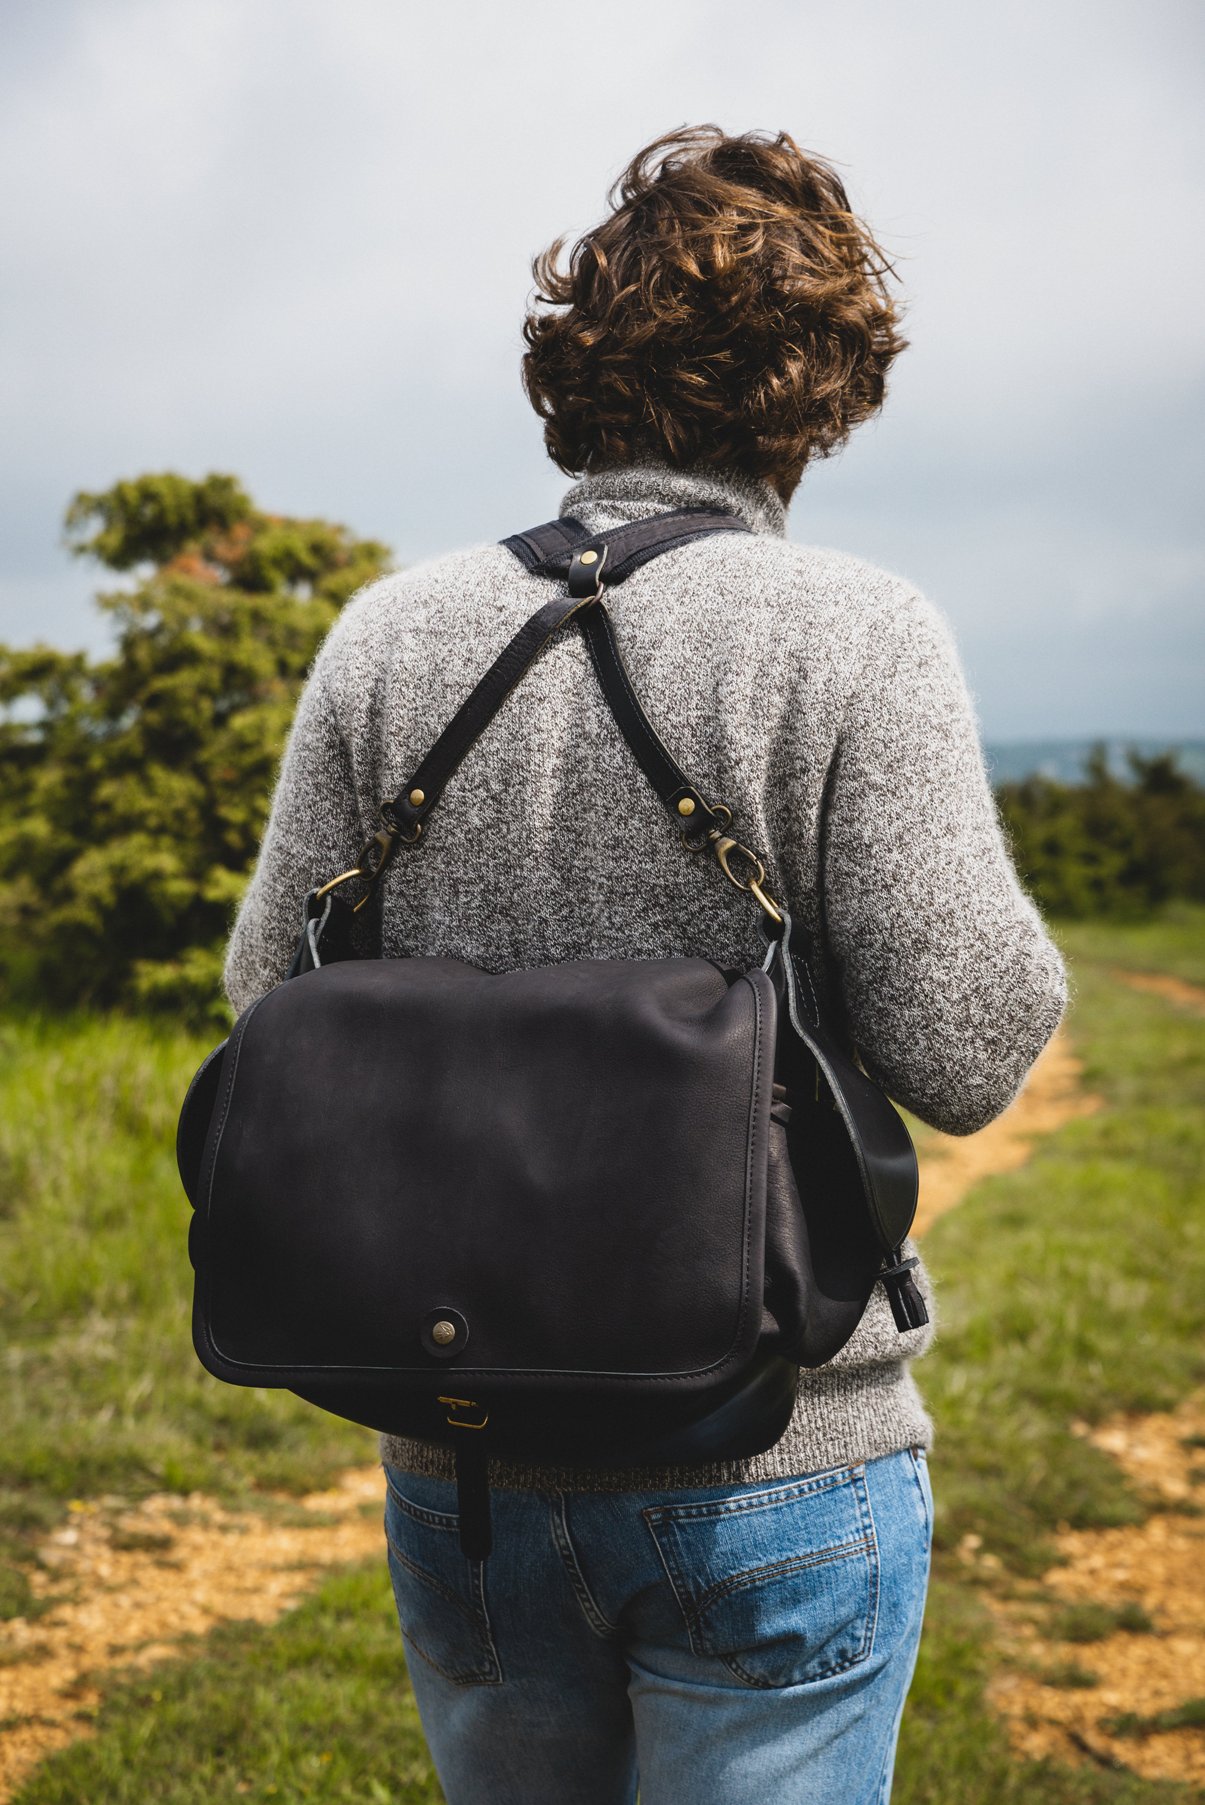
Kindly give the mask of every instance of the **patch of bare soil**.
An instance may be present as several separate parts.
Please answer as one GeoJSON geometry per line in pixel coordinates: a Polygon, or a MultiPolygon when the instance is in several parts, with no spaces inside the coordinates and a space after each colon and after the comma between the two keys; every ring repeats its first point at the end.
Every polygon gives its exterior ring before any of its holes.
{"type": "Polygon", "coordinates": [[[1115,969],[1111,975],[1120,982],[1137,991],[1155,995],[1179,1007],[1186,1008],[1196,1013],[1205,1013],[1205,988],[1170,975],[1154,973],[1138,972],[1115,969]]]}
{"type": "Polygon", "coordinates": [[[986,1177],[1018,1169],[1029,1159],[1036,1139],[1100,1108],[1101,1098],[1082,1090],[1082,1064],[1072,1050],[1065,1032],[1056,1033],[1033,1067],[1020,1094],[1003,1115],[976,1134],[965,1138],[937,1135],[925,1141],[920,1158],[920,1194],[914,1233],[922,1234],[935,1220],[962,1201],[973,1186],[986,1177]]]}
{"type": "Polygon", "coordinates": [[[75,1504],[66,1523],[45,1541],[31,1582],[36,1598],[54,1601],[43,1616],[0,1624],[0,1803],[7,1800],[35,1762],[86,1733],[99,1696],[89,1676],[112,1666],[147,1666],[178,1651],[182,1640],[234,1619],[268,1624],[301,1598],[321,1568],[372,1556],[383,1550],[383,1482],[378,1465],[347,1471],[333,1489],[296,1500],[269,1499],[260,1510],[228,1510],[209,1497],[156,1494],[129,1508],[114,1500],[75,1504]]]}
{"type": "MultiPolygon", "coordinates": [[[[1076,1430],[1114,1458],[1155,1511],[1142,1526],[1090,1531],[1061,1530],[1056,1539],[1060,1561],[1040,1582],[1052,1603],[1030,1598],[991,1600],[1012,1664],[993,1680],[989,1697],[1007,1723],[1013,1744],[1024,1755],[1126,1768],[1145,1777],[1205,1785],[1205,1728],[1151,1729],[1139,1735],[1119,1733],[1114,1721],[1127,1715],[1147,1719],[1205,1698],[1205,1515],[1196,1514],[1205,1502],[1205,1391],[1168,1413],[1112,1420],[1094,1429],[1079,1424],[1076,1430]],[[1059,1640],[1059,1631],[1075,1627],[1068,1611],[1092,1605],[1150,1623],[1150,1630],[1116,1628],[1096,1641],[1059,1640]]],[[[980,1557],[969,1547],[963,1555],[972,1564],[980,1557]]]]}

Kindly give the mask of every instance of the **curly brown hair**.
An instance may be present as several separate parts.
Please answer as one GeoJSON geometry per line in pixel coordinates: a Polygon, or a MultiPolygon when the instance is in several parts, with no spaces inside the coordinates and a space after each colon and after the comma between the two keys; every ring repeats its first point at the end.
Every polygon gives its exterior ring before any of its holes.
{"type": "Polygon", "coordinates": [[[523,386],[544,423],[548,454],[568,474],[653,458],[681,467],[728,468],[765,478],[788,498],[808,461],[839,449],[855,426],[881,408],[889,365],[905,346],[887,281],[895,272],[865,224],[852,213],[842,181],[828,163],[801,150],[787,133],[726,135],[714,124],[667,133],[639,152],[609,194],[610,215],[575,244],[562,271],[560,238],[532,264],[536,290],[524,327],[523,386]]]}

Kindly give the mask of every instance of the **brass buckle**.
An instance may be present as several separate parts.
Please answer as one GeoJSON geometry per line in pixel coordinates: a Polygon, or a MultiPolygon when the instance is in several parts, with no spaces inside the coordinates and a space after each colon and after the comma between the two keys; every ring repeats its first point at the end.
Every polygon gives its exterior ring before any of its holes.
{"type": "MultiPolygon", "coordinates": [[[[441,1395],[436,1399],[439,1403],[449,1406],[451,1410],[481,1410],[482,1406],[476,1401],[441,1395]]],[[[480,1422],[470,1422],[449,1413],[446,1419],[449,1425],[469,1430],[481,1430],[488,1424],[489,1416],[487,1411],[480,1422]]]]}

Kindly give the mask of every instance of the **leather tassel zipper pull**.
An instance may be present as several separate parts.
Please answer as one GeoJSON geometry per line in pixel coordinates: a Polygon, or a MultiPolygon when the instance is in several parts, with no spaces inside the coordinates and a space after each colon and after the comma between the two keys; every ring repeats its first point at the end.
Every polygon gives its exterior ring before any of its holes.
{"type": "Polygon", "coordinates": [[[924,1326],[929,1320],[928,1310],[913,1277],[913,1271],[919,1264],[917,1256],[902,1259],[903,1249],[902,1244],[894,1250],[892,1265],[885,1264],[879,1275],[890,1302],[897,1330],[901,1333],[924,1326]]]}

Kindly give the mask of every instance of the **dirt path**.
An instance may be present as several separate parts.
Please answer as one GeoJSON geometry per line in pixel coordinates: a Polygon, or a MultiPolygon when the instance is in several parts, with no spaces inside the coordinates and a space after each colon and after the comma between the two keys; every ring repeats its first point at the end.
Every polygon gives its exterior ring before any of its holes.
{"type": "MultiPolygon", "coordinates": [[[[129,1509],[116,1500],[77,1505],[40,1551],[42,1565],[31,1578],[35,1596],[52,1601],[44,1616],[0,1625],[0,1805],[39,1759],[87,1733],[99,1696],[88,1677],[105,1667],[149,1665],[179,1651],[182,1640],[233,1619],[269,1624],[307,1592],[323,1568],[380,1553],[380,1471],[375,1465],[346,1472],[334,1489],[295,1501],[269,1500],[264,1510],[235,1512],[204,1496],[156,1495],[129,1509]]],[[[918,1234],[958,1203],[980,1179],[1022,1166],[1038,1138],[1098,1108],[1101,1100],[1082,1091],[1080,1063],[1061,1033],[1039,1059],[1020,1097],[998,1121],[968,1140],[934,1135],[923,1146],[918,1234]]],[[[1139,974],[1116,973],[1119,978],[1182,1003],[1205,1004],[1205,991],[1139,974]]],[[[1158,1605],[1169,1624],[1176,1620],[1177,1598],[1189,1595],[1186,1569],[1176,1564],[1158,1605]]],[[[1130,1688],[1127,1699],[1157,1710],[1173,1681],[1130,1688]]],[[[1013,1724],[1035,1708],[1018,1689],[999,1705],[1013,1724]]],[[[1121,1543],[1091,1559],[1114,1564],[1130,1559],[1121,1543]]],[[[1054,1718],[1044,1732],[1075,1753],[1075,1745],[1054,1718]]],[[[1157,1740],[1156,1759],[1174,1751],[1173,1736],[1157,1740]]],[[[1106,1534],[1133,1538],[1156,1532],[1146,1528],[1106,1534]]],[[[1090,1567],[1070,1565],[1063,1585],[1090,1567]]],[[[1194,1560],[1205,1552],[1193,1539],[1194,1560]]],[[[1180,1543],[1168,1558],[1180,1561],[1180,1543]]],[[[1151,1524],[1171,1525],[1166,1515],[1151,1524]]]]}
{"type": "Polygon", "coordinates": [[[265,1500],[266,1509],[231,1511],[204,1496],[153,1495],[130,1509],[106,1500],[73,1506],[65,1525],[46,1539],[30,1583],[37,1598],[56,1600],[44,1615],[0,1625],[0,1801],[7,1801],[29,1770],[49,1753],[86,1734],[100,1696],[87,1677],[113,1666],[146,1666],[178,1652],[182,1641],[232,1619],[271,1623],[311,1587],[321,1568],[378,1554],[383,1550],[381,1472],[375,1465],[344,1473],[335,1488],[297,1500],[265,1500]]]}
{"type": "Polygon", "coordinates": [[[1101,1100],[1081,1088],[1082,1067],[1063,1031],[1059,1032],[1040,1056],[1017,1099],[1002,1116],[974,1136],[963,1138],[934,1134],[923,1142],[920,1158],[921,1176],[919,1204],[914,1233],[923,1234],[938,1218],[959,1203],[974,1185],[986,1177],[1015,1170],[1029,1160],[1036,1139],[1054,1132],[1068,1122],[1098,1110],[1101,1100]]]}
{"type": "Polygon", "coordinates": [[[1205,988],[1170,975],[1114,969],[1110,975],[1133,990],[1158,996],[1178,1007],[1187,1009],[1195,1013],[1205,1013],[1205,988]]]}
{"type": "Polygon", "coordinates": [[[1008,1725],[1013,1746],[1026,1756],[1127,1768],[1145,1777],[1205,1785],[1205,1727],[1155,1730],[1144,1735],[1117,1734],[1116,1719],[1137,1713],[1146,1718],[1205,1700],[1205,1516],[1198,1515],[1205,1479],[1205,1391],[1168,1413],[1116,1420],[1080,1432],[1115,1460],[1154,1512],[1140,1527],[1058,1532],[1056,1542],[1060,1563],[1044,1576],[1040,1588],[1063,1607],[1092,1604],[1147,1614],[1149,1631],[1117,1629],[1091,1642],[1058,1640],[1059,1621],[1047,1604],[1023,1598],[991,1601],[1011,1663],[991,1682],[990,1699],[1008,1725]]]}

